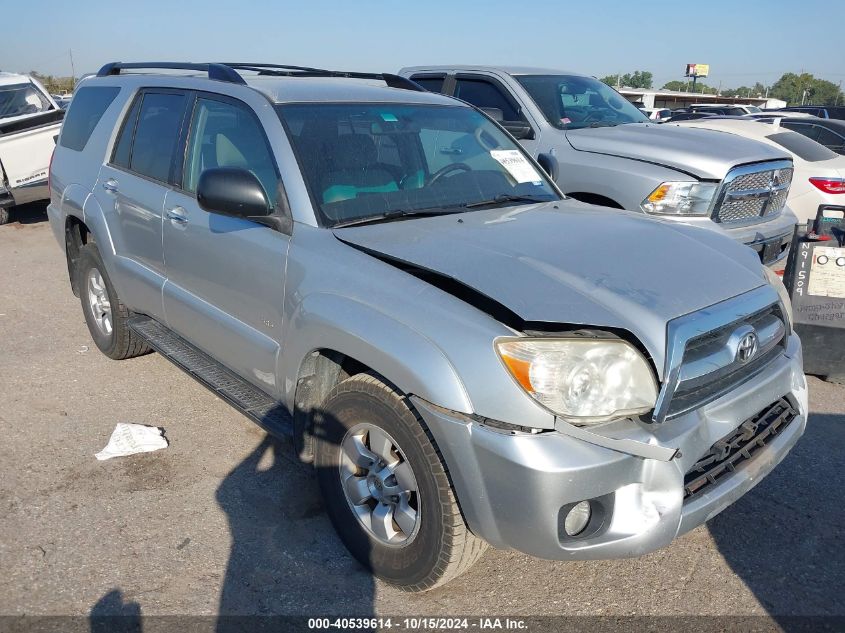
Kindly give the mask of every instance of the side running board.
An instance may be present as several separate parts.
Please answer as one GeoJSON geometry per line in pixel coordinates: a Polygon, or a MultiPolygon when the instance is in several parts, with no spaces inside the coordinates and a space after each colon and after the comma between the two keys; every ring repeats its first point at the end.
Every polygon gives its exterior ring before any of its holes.
{"type": "Polygon", "coordinates": [[[293,418],[287,407],[236,374],[155,320],[145,316],[137,316],[130,319],[128,323],[129,327],[156,351],[235,408],[273,435],[285,437],[293,435],[293,418]]]}

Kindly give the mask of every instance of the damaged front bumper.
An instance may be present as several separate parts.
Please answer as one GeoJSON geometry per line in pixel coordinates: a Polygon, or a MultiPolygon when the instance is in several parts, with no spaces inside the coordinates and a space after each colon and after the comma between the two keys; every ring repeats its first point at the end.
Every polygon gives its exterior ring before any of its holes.
{"type": "Polygon", "coordinates": [[[642,555],[669,544],[676,537],[709,520],[752,488],[785,457],[804,431],[808,411],[806,382],[803,376],[800,342],[796,336],[790,337],[786,352],[772,362],[762,373],[716,401],[663,424],[642,426],[634,443],[646,450],[625,451],[626,443],[590,442],[590,432],[579,436],[558,431],[537,433],[512,432],[487,426],[461,414],[442,409],[415,397],[413,401],[432,433],[446,461],[462,512],[471,530],[497,548],[512,548],[540,558],[563,560],[617,558],[642,555]],[[716,445],[778,402],[788,402],[792,410],[788,422],[767,433],[766,441],[746,459],[738,460],[734,468],[723,469],[716,481],[685,497],[685,476],[716,445]],[[577,502],[590,500],[593,515],[585,531],[571,538],[564,529],[565,515],[577,502]]]}

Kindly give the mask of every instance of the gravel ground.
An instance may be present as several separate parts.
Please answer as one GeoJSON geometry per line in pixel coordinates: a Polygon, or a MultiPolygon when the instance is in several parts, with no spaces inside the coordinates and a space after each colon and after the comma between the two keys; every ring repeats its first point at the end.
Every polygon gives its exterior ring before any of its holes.
{"type": "Polygon", "coordinates": [[[45,615],[134,612],[175,615],[257,614],[512,615],[845,615],[843,603],[843,488],[839,481],[845,436],[845,388],[810,378],[812,412],[807,433],[783,463],[760,485],[724,513],[660,551],[638,559],[567,563],[540,561],[515,552],[490,550],[470,572],[438,591],[410,596],[374,580],[347,555],[325,516],[311,471],[292,460],[288,447],[268,439],[261,430],[156,354],[118,363],[102,356],[91,342],[77,301],[70,292],[65,263],[40,206],[30,206],[18,215],[20,221],[0,228],[0,515],[0,615],[45,615]],[[99,462],[92,456],[105,445],[115,424],[121,420],[165,427],[171,445],[165,451],[99,462]]]}

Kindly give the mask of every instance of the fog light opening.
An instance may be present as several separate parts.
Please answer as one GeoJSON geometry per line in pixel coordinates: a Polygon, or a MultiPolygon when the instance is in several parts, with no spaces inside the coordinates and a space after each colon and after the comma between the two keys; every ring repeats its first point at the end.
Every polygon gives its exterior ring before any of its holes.
{"type": "Polygon", "coordinates": [[[582,533],[588,525],[591,519],[592,511],[590,502],[585,500],[574,505],[567,514],[564,523],[564,530],[569,537],[574,537],[582,533]]]}

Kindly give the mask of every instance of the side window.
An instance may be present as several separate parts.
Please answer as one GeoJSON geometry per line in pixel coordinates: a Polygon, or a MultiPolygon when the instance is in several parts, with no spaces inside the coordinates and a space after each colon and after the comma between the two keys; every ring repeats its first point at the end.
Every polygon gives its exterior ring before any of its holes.
{"type": "Polygon", "coordinates": [[[249,170],[258,178],[265,190],[271,205],[275,206],[279,179],[274,160],[262,127],[254,113],[245,106],[200,97],[197,101],[193,116],[188,144],[188,152],[183,180],[183,189],[195,193],[200,174],[206,169],[216,167],[237,167],[249,170]]]}
{"type": "Polygon", "coordinates": [[[840,153],[845,149],[845,137],[842,136],[832,131],[815,125],[819,130],[819,135],[817,142],[831,149],[840,153]]]}
{"type": "Polygon", "coordinates": [[[499,88],[489,81],[473,79],[459,79],[456,83],[456,88],[454,96],[480,108],[493,108],[501,110],[504,121],[526,121],[516,106],[499,88]]]}
{"type": "Polygon", "coordinates": [[[77,151],[82,151],[87,143],[96,126],[109,106],[113,101],[121,89],[117,87],[93,86],[80,88],[74,97],[64,122],[59,142],[61,146],[77,151]]]}
{"type": "Polygon", "coordinates": [[[411,80],[417,83],[428,91],[442,93],[445,76],[417,75],[411,76],[411,80]]]}
{"type": "Polygon", "coordinates": [[[804,123],[782,122],[781,126],[799,133],[813,140],[817,140],[819,136],[820,127],[804,123]]]}
{"type": "Polygon", "coordinates": [[[148,92],[143,95],[131,150],[130,169],[138,173],[163,182],[169,181],[171,167],[177,146],[187,96],[179,93],[160,93],[148,92]]]}
{"type": "Polygon", "coordinates": [[[127,169],[129,168],[131,144],[134,135],[142,98],[139,96],[135,98],[132,107],[123,122],[114,150],[112,158],[112,164],[127,169]]]}

